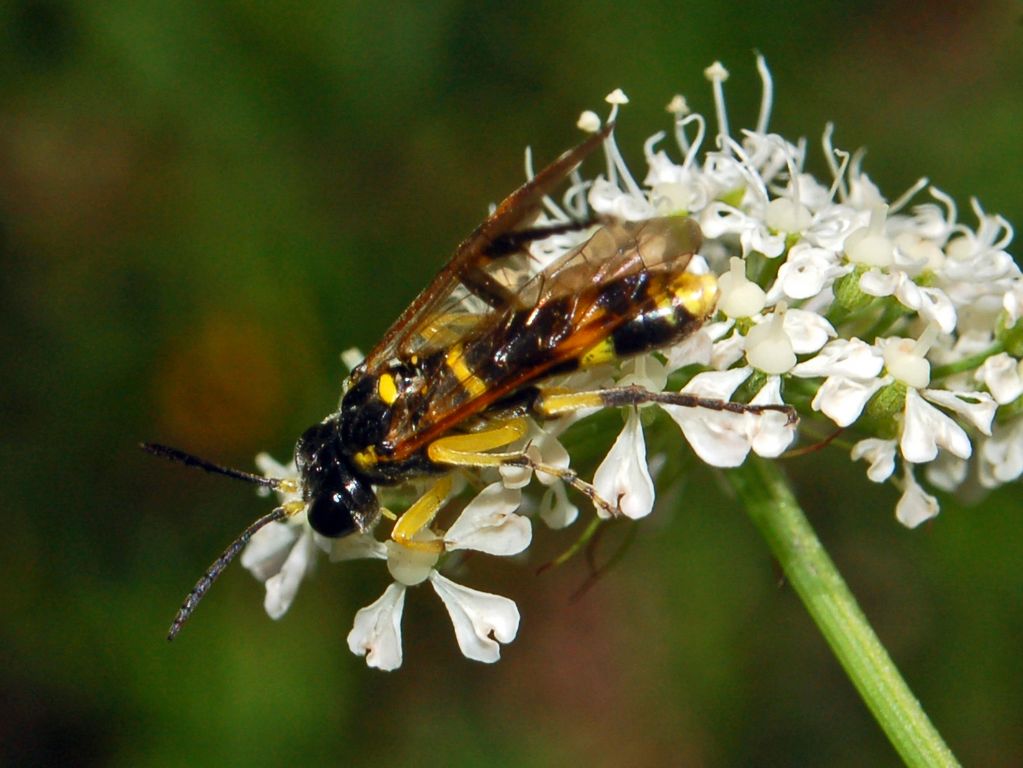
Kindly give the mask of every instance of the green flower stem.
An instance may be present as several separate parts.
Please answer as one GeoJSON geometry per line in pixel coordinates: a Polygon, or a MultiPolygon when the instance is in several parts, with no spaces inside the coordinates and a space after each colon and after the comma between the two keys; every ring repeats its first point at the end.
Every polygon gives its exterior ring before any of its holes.
{"type": "Polygon", "coordinates": [[[1001,342],[997,342],[989,348],[981,352],[956,362],[934,368],[931,373],[931,380],[937,380],[949,376],[964,372],[972,371],[981,365],[990,357],[1005,351],[1005,345],[1001,342]]]}
{"type": "Polygon", "coordinates": [[[956,760],[901,677],[806,518],[777,464],[751,456],[742,467],[727,471],[727,476],[780,563],[787,577],[867,705],[906,764],[910,766],[958,766],[956,760]]]}

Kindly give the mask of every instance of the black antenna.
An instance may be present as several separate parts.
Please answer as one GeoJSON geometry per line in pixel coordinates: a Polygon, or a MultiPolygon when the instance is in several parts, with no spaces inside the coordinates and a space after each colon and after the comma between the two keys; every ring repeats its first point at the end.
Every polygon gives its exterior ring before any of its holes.
{"type": "MultiPolygon", "coordinates": [[[[168,631],[167,640],[173,641],[198,604],[216,580],[256,532],[270,523],[285,519],[289,515],[282,506],[255,521],[244,530],[210,566],[185,598],[168,631]]],[[[159,449],[163,446],[153,446],[159,449]]],[[[151,451],[159,455],[164,454],[151,451]]]]}
{"type": "Polygon", "coordinates": [[[146,452],[158,457],[182,464],[186,466],[198,468],[209,473],[222,475],[276,490],[282,490],[282,480],[277,478],[269,478],[239,470],[222,466],[175,448],[155,443],[141,443],[140,447],[146,452]]]}

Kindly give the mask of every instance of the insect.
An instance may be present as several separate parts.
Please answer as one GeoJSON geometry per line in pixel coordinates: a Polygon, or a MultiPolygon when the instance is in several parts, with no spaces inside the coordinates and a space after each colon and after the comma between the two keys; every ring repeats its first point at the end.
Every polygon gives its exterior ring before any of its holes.
{"type": "Polygon", "coordinates": [[[345,383],[339,410],[305,431],[294,448],[299,480],[265,478],[220,466],[165,445],[143,444],[146,451],[192,466],[299,495],[301,500],[285,504],[251,524],[213,563],[185,599],[168,632],[172,640],[218,576],[260,527],[306,510],[309,525],[320,535],[335,538],[371,530],[382,515],[375,488],[433,475],[442,478],[395,522],[390,538],[409,548],[429,549],[437,544],[415,537],[432,522],[446,495],[443,477],[458,467],[524,466],[562,478],[610,515],[617,509],[571,470],[545,466],[512,446],[526,434],[525,415],[541,421],[584,409],[656,402],[739,412],[789,411],[786,406],[753,406],[631,386],[573,392],[547,386],[550,377],[670,346],[696,331],[714,311],[718,290],[713,276],[689,273],[686,268],[702,242],[698,224],[689,218],[674,215],[634,223],[606,218],[533,226],[546,196],[607,138],[613,123],[559,157],[504,200],[457,249],[451,260],[402,314],[345,383]],[[528,246],[556,235],[593,230],[584,242],[540,269],[531,264],[528,246]]]}

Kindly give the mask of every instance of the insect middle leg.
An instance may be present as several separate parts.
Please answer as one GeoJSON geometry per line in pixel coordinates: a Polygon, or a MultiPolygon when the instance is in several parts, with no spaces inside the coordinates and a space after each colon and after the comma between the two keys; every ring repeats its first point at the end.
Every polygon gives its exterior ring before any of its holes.
{"type": "Polygon", "coordinates": [[[434,462],[454,466],[487,467],[513,466],[526,468],[560,479],[587,497],[596,507],[609,516],[614,516],[618,513],[616,507],[600,496],[591,484],[583,480],[572,469],[556,467],[536,460],[523,451],[491,452],[495,449],[509,445],[525,436],[528,426],[523,418],[509,420],[491,429],[441,438],[428,446],[428,456],[434,462]]]}

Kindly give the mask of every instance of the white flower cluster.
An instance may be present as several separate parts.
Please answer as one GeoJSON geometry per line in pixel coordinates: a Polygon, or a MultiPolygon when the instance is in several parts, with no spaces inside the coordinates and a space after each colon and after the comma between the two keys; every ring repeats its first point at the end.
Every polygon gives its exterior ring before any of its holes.
{"type": "MultiPolygon", "coordinates": [[[[831,125],[824,132],[822,145],[831,178],[823,182],[805,172],[806,141],[793,143],[768,130],[773,85],[763,59],[757,57],[764,93],[757,127],[732,137],[722,91],[728,74],[719,63],[707,69],[716,105],[717,137],[713,148],[703,148],[708,122],[677,97],[669,104],[680,161],[659,146],[668,138],[660,132],[645,143],[647,171],[641,185],[629,171],[612,137],[606,141],[607,172],[593,181],[577,180],[560,204],[546,200],[546,221],[563,222],[592,215],[630,220],[685,214],[699,222],[705,241],[689,270],[718,275],[720,298],[714,319],[677,347],[622,363],[615,372],[590,372],[590,380],[664,391],[670,379],[682,392],[706,398],[792,406],[800,412],[805,434],[848,447],[852,460],[866,459],[869,480],[894,483],[902,492],[894,513],[900,522],[911,528],[938,514],[938,503],[916,480],[922,464],[929,482],[949,492],[969,482],[988,488],[1020,478],[1023,463],[1023,278],[1006,248],[1013,234],[1008,222],[972,203],[977,228],[958,223],[955,202],[922,179],[896,201],[888,202],[862,170],[862,153],[849,154],[833,148],[831,125]],[[933,201],[910,205],[926,189],[933,201]]],[[[521,490],[535,474],[522,468],[503,468],[445,531],[425,532],[441,545],[424,552],[364,535],[333,542],[313,534],[301,515],[257,532],[243,556],[243,564],[266,584],[266,610],[274,619],[285,613],[319,549],[335,560],[365,557],[385,560],[394,581],[379,600],[358,612],[347,643],[372,666],[391,670],[402,664],[401,617],[407,588],[428,580],[451,616],[460,650],[469,658],[492,663],[517,632],[520,614],[511,600],[458,585],[439,573],[451,552],[467,549],[502,556],[519,554],[531,544],[531,519],[520,513],[521,490]]],[[[779,457],[795,440],[795,427],[783,412],[748,413],[662,405],[699,457],[714,467],[739,466],[751,451],[766,457],[779,457]]],[[[654,490],[639,410],[631,407],[624,428],[594,475],[595,492],[635,520],[653,511],[654,490]]],[[[556,436],[582,414],[532,428],[522,447],[537,462],[565,470],[570,458],[556,436]]],[[[547,487],[537,513],[550,527],[567,527],[579,515],[561,480],[537,471],[536,478],[547,487]]],[[[534,244],[534,255],[541,266],[580,242],[582,235],[565,234],[534,244]]],[[[260,468],[276,478],[295,473],[261,456],[260,468]]],[[[578,124],[585,130],[599,130],[600,118],[587,111],[578,124]]],[[[609,96],[612,121],[627,98],[618,90],[609,96]]]]}

